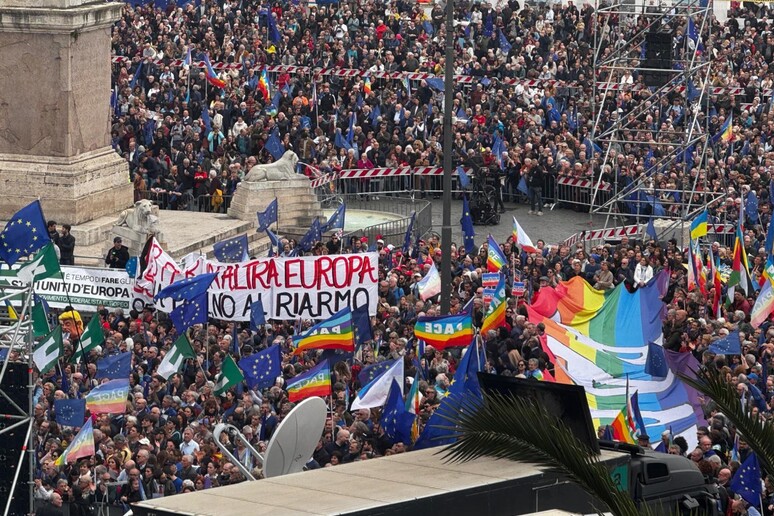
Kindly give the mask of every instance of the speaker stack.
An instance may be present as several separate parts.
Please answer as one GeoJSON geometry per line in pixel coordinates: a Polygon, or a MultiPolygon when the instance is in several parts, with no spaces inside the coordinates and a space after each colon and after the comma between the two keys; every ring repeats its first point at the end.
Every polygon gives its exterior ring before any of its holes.
{"type": "Polygon", "coordinates": [[[653,87],[660,87],[670,81],[670,72],[667,71],[673,69],[673,36],[671,32],[647,32],[645,38],[646,50],[645,59],[641,66],[646,69],[641,71],[646,86],[653,87]]]}

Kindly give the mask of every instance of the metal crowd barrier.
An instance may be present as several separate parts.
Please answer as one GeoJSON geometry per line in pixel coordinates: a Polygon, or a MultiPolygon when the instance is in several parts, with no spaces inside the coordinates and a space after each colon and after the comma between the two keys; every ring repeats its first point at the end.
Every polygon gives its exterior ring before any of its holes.
{"type": "Polygon", "coordinates": [[[416,212],[413,230],[422,237],[432,229],[432,204],[428,201],[418,200],[402,197],[392,197],[384,199],[366,201],[351,195],[342,199],[350,209],[364,209],[392,213],[400,215],[401,219],[389,221],[346,233],[342,236],[342,240],[347,244],[350,237],[355,236],[366,236],[370,244],[377,240],[378,235],[397,246],[401,244],[411,221],[411,213],[416,212]]]}
{"type": "Polygon", "coordinates": [[[193,193],[189,192],[180,193],[161,190],[146,190],[144,191],[135,191],[135,199],[148,199],[158,205],[160,209],[169,210],[180,210],[213,213],[226,213],[233,197],[229,195],[222,195],[223,201],[219,206],[215,206],[210,195],[195,196],[193,193]]]}

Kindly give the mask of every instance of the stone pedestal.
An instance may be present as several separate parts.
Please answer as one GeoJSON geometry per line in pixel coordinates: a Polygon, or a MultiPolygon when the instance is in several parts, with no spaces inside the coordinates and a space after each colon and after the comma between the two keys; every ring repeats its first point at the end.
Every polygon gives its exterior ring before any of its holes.
{"type": "Polygon", "coordinates": [[[303,176],[296,179],[280,181],[241,182],[238,186],[232,200],[228,213],[232,217],[251,222],[257,226],[257,212],[265,210],[275,197],[278,199],[278,228],[297,227],[309,227],[314,218],[322,215],[320,205],[308,179],[303,176]]]}
{"type": "Polygon", "coordinates": [[[60,223],[81,224],[102,216],[114,214],[132,204],[132,193],[127,164],[110,148],[110,35],[112,23],[119,18],[123,4],[81,0],[0,0],[0,149],[0,219],[5,219],[33,199],[40,198],[47,217],[60,223]]]}

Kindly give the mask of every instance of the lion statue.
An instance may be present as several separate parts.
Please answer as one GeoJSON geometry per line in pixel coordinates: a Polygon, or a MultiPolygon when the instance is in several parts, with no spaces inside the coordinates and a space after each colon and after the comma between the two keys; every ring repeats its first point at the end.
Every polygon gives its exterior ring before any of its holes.
{"type": "Polygon", "coordinates": [[[279,160],[269,164],[258,164],[251,168],[244,178],[244,182],[281,181],[300,177],[295,171],[298,161],[298,157],[295,152],[289,150],[285,152],[279,160]]]}
{"type": "Polygon", "coordinates": [[[144,199],[135,203],[133,208],[127,209],[121,212],[118,220],[115,225],[118,226],[125,226],[132,230],[145,234],[159,234],[160,230],[158,226],[158,217],[152,214],[153,205],[150,200],[144,199]]]}

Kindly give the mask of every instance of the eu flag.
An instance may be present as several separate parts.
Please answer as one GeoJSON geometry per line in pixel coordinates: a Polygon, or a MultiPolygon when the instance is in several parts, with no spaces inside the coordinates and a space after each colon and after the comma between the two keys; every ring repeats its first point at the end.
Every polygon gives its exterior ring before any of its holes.
{"type": "Polygon", "coordinates": [[[310,228],[307,232],[298,243],[298,247],[304,251],[310,251],[315,242],[319,241],[322,237],[321,232],[321,228],[320,224],[319,219],[314,219],[310,228]]]}
{"type": "Polygon", "coordinates": [[[711,343],[708,348],[709,351],[716,354],[729,355],[740,355],[741,351],[740,334],[739,330],[732,331],[726,336],[711,343]]]}
{"type": "Polygon", "coordinates": [[[269,38],[272,43],[278,43],[282,40],[282,36],[277,27],[276,22],[274,18],[274,14],[270,11],[268,11],[267,16],[267,22],[268,34],[269,38]]]}
{"type": "Polygon", "coordinates": [[[259,326],[264,326],[266,323],[264,307],[260,298],[251,304],[251,317],[250,322],[252,331],[257,331],[259,326]]]}
{"type": "Polygon", "coordinates": [[[483,396],[478,382],[477,373],[485,362],[484,349],[478,349],[475,338],[461,360],[456,371],[447,396],[443,398],[439,407],[430,418],[415,444],[414,449],[423,449],[453,442],[453,438],[449,437],[450,429],[441,427],[448,425],[442,414],[450,415],[463,409],[463,400],[482,400],[483,396]]]}
{"type": "Polygon", "coordinates": [[[352,319],[356,345],[361,345],[373,339],[370,316],[367,303],[352,310],[352,319]]]}
{"type": "Polygon", "coordinates": [[[144,61],[141,61],[138,66],[132,79],[130,82],[130,87],[133,91],[142,73],[142,69],[143,67],[144,61]]]}
{"type": "Polygon", "coordinates": [[[277,160],[281,158],[285,152],[285,149],[281,142],[279,137],[279,133],[276,127],[270,134],[268,138],[265,143],[265,149],[272,155],[275,160],[277,160]]]}
{"type": "Polygon", "coordinates": [[[762,494],[761,471],[757,456],[751,452],[734,475],[729,485],[730,490],[734,493],[739,495],[746,501],[754,506],[759,506],[762,494]]]}
{"type": "Polygon", "coordinates": [[[154,299],[157,300],[166,298],[170,298],[175,301],[192,300],[206,293],[210,285],[218,274],[216,273],[206,273],[172,283],[157,293],[154,299]]]}
{"type": "Polygon", "coordinates": [[[416,417],[405,409],[405,403],[403,399],[401,389],[396,380],[393,379],[388,398],[383,408],[383,412],[380,424],[388,438],[395,442],[401,442],[411,445],[411,428],[416,417]]]}
{"type": "Polygon", "coordinates": [[[346,206],[343,202],[326,222],[322,231],[329,231],[333,229],[344,229],[345,223],[346,210],[346,206]]]}
{"type": "Polygon", "coordinates": [[[100,379],[104,378],[109,379],[122,379],[127,378],[131,375],[132,359],[132,352],[129,351],[111,356],[100,359],[97,363],[97,371],[96,378],[100,379]]]}
{"type": "Polygon", "coordinates": [[[458,166],[456,169],[456,171],[458,178],[459,187],[464,190],[470,187],[471,183],[470,179],[462,167],[458,166]]]}
{"type": "Polygon", "coordinates": [[[36,200],[18,211],[11,217],[0,235],[0,257],[9,265],[13,265],[21,257],[33,254],[51,241],[49,237],[40,202],[36,200]]]}
{"type": "Polygon", "coordinates": [[[512,46],[509,42],[506,37],[501,30],[498,29],[499,35],[499,41],[500,49],[503,54],[508,54],[511,50],[512,46]]]}
{"type": "Polygon", "coordinates": [[[213,248],[214,254],[217,260],[224,263],[233,263],[248,260],[248,242],[247,235],[241,235],[214,244],[213,248]]]}
{"type": "Polygon", "coordinates": [[[275,246],[279,248],[281,246],[281,242],[278,236],[269,229],[267,227],[265,230],[270,239],[272,247],[273,246],[275,246]]]}
{"type": "Polygon", "coordinates": [[[264,350],[241,359],[238,364],[244,373],[244,375],[250,389],[257,387],[260,389],[268,388],[273,386],[277,377],[282,374],[282,362],[280,345],[273,345],[264,350]]]}
{"type": "Polygon", "coordinates": [[[201,113],[201,117],[202,121],[204,124],[206,133],[210,133],[212,130],[211,120],[208,109],[205,105],[204,109],[202,109],[201,113]]]}
{"type": "Polygon", "coordinates": [[[648,346],[648,351],[647,360],[645,366],[645,373],[655,377],[665,378],[668,374],[669,368],[665,357],[663,348],[659,345],[649,341],[648,346]]]}
{"type": "Polygon", "coordinates": [[[170,317],[177,331],[182,334],[190,327],[196,324],[206,324],[208,321],[208,299],[206,291],[198,297],[186,301],[171,311],[170,317]]]}
{"type": "Polygon", "coordinates": [[[474,230],[472,218],[467,196],[463,196],[463,210],[462,217],[460,221],[463,234],[463,242],[465,247],[465,251],[469,253],[475,249],[475,230],[474,230]]]}
{"type": "Polygon", "coordinates": [[[257,212],[258,222],[258,227],[257,231],[263,231],[268,228],[271,224],[276,223],[278,219],[278,201],[276,197],[267,207],[263,212],[257,212]]]}
{"type": "Polygon", "coordinates": [[[653,240],[657,240],[657,232],[655,228],[653,220],[655,220],[651,217],[650,216],[646,229],[646,235],[649,237],[653,240]]]}
{"type": "Polygon", "coordinates": [[[80,427],[84,424],[85,416],[86,401],[84,397],[83,399],[59,399],[54,401],[55,418],[57,423],[61,425],[73,427],[80,427]]]}
{"type": "Polygon", "coordinates": [[[358,376],[358,380],[363,387],[386,371],[395,364],[395,360],[384,360],[384,361],[369,365],[362,369],[358,376]]]}
{"type": "Polygon", "coordinates": [[[440,78],[428,78],[424,80],[426,81],[427,86],[440,92],[444,92],[445,89],[444,80],[440,78]]]}
{"type": "Polygon", "coordinates": [[[759,215],[758,211],[759,207],[759,203],[756,192],[754,190],[750,190],[747,194],[745,202],[745,212],[749,221],[753,224],[758,224],[759,220],[759,215]]]}
{"type": "Polygon", "coordinates": [[[337,147],[342,148],[348,151],[353,148],[348,141],[343,137],[340,129],[336,129],[334,141],[334,145],[337,147]]]}

